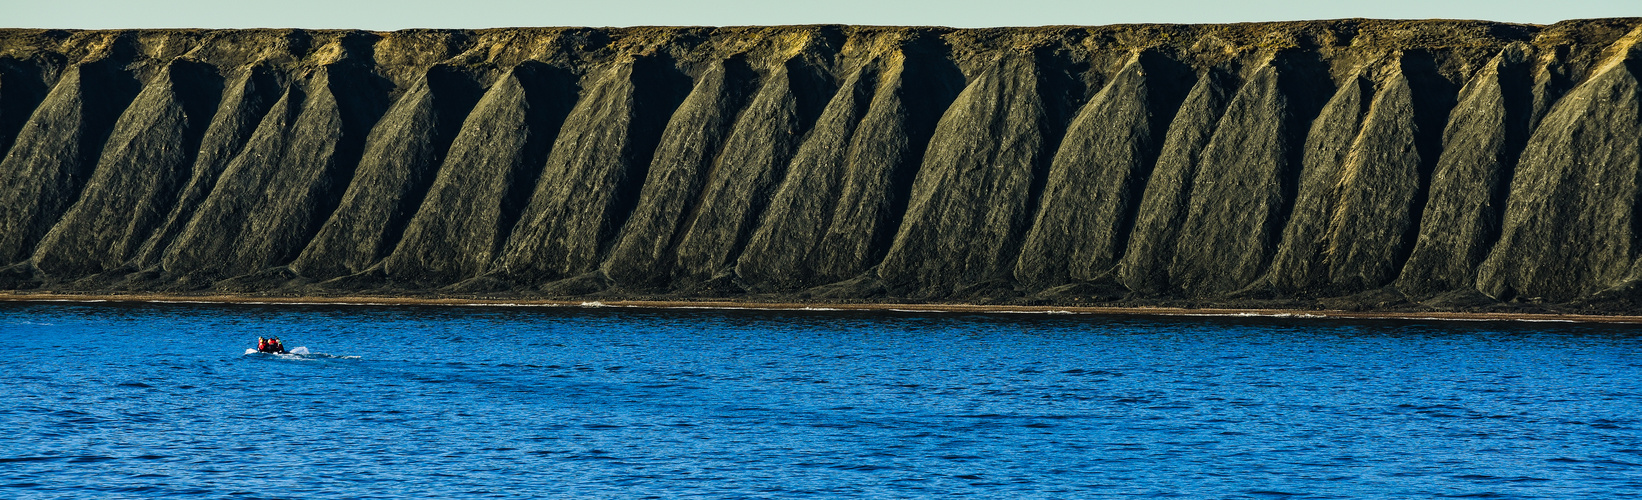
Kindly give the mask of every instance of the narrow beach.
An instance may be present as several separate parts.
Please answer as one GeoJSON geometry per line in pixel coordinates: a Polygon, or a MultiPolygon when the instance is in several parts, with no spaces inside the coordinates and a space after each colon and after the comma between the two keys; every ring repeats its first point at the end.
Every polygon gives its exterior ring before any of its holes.
{"type": "Polygon", "coordinates": [[[505,299],[356,296],[301,296],[293,297],[230,295],[88,294],[0,292],[0,302],[87,302],[241,304],[400,306],[586,307],[595,308],[760,310],[789,311],[877,311],[923,313],[1014,314],[1068,314],[1134,316],[1268,317],[1334,319],[1560,322],[1642,324],[1642,316],[1628,315],[1554,314],[1539,313],[1356,311],[1333,310],[1070,306],[992,305],[943,303],[808,303],[719,300],[583,300],[505,299]]]}

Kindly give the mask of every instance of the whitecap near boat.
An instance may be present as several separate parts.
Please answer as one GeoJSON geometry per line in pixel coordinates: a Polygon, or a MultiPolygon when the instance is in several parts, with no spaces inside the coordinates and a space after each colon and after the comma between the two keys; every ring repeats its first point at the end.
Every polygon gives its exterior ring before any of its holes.
{"type": "Polygon", "coordinates": [[[261,354],[265,354],[273,356],[299,356],[310,355],[312,354],[306,346],[299,346],[280,353],[267,353],[259,351],[254,348],[248,348],[244,351],[246,355],[261,354]]]}

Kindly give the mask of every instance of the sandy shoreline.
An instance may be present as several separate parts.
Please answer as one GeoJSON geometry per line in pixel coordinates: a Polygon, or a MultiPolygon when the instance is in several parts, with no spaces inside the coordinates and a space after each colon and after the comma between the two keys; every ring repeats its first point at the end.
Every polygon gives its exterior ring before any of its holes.
{"type": "Polygon", "coordinates": [[[275,297],[228,295],[91,294],[29,293],[0,292],[0,302],[166,303],[400,306],[477,306],[690,309],[825,311],[874,311],[997,314],[1066,314],[1126,316],[1285,317],[1328,319],[1391,319],[1414,320],[1560,322],[1642,324],[1642,316],[1521,313],[1344,311],[1334,310],[1063,306],[874,303],[870,304],[801,303],[718,300],[714,301],[495,299],[349,296],[323,297],[275,297]]]}

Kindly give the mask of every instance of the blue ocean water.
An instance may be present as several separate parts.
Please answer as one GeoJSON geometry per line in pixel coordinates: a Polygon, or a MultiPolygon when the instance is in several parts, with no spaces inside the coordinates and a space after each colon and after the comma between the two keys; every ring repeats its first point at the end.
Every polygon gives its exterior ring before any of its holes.
{"type": "Polygon", "coordinates": [[[1642,495],[1642,336],[1635,327],[1555,323],[1372,321],[1264,318],[1183,318],[552,308],[51,304],[0,304],[0,498],[901,498],[969,496],[983,498],[1618,498],[1642,495]],[[257,336],[276,336],[316,354],[306,356],[245,355],[257,336]]]}

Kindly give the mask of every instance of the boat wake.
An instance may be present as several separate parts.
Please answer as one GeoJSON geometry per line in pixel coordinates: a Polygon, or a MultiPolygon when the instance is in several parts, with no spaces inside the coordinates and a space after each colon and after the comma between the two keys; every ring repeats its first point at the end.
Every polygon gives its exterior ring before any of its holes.
{"type": "Polygon", "coordinates": [[[319,359],[359,359],[359,356],[339,356],[322,353],[314,353],[304,346],[292,348],[283,353],[267,353],[261,352],[253,348],[247,348],[244,354],[248,356],[257,356],[278,359],[296,360],[319,359]]]}

